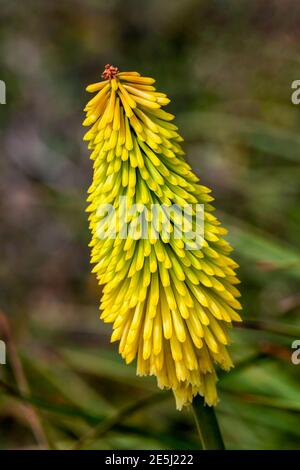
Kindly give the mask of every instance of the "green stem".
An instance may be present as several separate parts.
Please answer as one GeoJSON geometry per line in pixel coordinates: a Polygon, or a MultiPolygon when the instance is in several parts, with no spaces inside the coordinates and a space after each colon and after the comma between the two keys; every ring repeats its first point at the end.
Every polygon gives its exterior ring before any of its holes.
{"type": "Polygon", "coordinates": [[[203,398],[199,396],[196,396],[193,401],[192,409],[201,443],[203,450],[225,450],[224,444],[218,423],[215,413],[214,408],[206,405],[203,398]]]}

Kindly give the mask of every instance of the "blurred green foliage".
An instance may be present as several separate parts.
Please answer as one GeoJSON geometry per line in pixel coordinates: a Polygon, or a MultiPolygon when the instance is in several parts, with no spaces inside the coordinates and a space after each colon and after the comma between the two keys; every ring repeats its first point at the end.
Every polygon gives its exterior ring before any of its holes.
{"type": "Polygon", "coordinates": [[[176,412],[171,393],[159,393],[152,378],[136,378],[134,366],[125,366],[118,356],[116,346],[109,343],[109,328],[98,320],[99,290],[90,272],[88,244],[89,236],[85,213],[85,197],[91,174],[91,166],[82,137],[82,109],[87,99],[85,85],[98,80],[105,64],[109,62],[124,70],[135,70],[156,78],[158,89],[167,92],[172,101],[168,108],[177,116],[189,161],[204,183],[213,188],[218,214],[228,228],[236,259],[240,264],[245,323],[232,332],[232,351],[237,367],[229,374],[220,376],[219,384],[221,399],[217,412],[227,449],[300,449],[300,367],[291,363],[291,341],[300,338],[300,204],[300,157],[299,108],[291,103],[291,82],[300,78],[299,5],[294,1],[192,0],[108,0],[25,1],[1,1],[0,58],[1,79],[7,84],[7,104],[0,107],[1,157],[0,161],[1,277],[0,305],[3,325],[8,318],[10,326],[8,364],[0,367],[0,448],[36,448],[40,446],[62,449],[75,447],[106,449],[195,449],[199,446],[191,411],[176,412]]]}

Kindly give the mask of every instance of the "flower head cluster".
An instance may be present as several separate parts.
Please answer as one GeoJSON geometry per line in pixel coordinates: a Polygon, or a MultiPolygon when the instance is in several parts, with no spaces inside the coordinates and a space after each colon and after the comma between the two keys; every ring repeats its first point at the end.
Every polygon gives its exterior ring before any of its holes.
{"type": "Polygon", "coordinates": [[[165,94],[157,91],[153,85],[155,80],[135,72],[119,72],[117,68],[106,64],[102,81],[88,86],[87,91],[96,93],[86,106],[86,118],[83,124],[91,127],[83,139],[88,140],[94,166],[93,181],[89,189],[88,206],[91,234],[91,259],[99,284],[104,286],[101,302],[101,319],[113,325],[112,342],[119,341],[119,352],[128,364],[137,358],[137,374],[142,375],[156,375],[159,387],[173,390],[179,410],[197,394],[204,395],[207,405],[215,405],[217,400],[215,364],[228,371],[233,366],[228,351],[228,329],[234,321],[241,321],[237,311],[242,307],[237,299],[240,295],[235,285],[239,282],[235,273],[237,265],[230,257],[231,247],[223,237],[226,231],[214,215],[210,190],[201,184],[183,157],[182,140],[173,121],[174,116],[161,108],[170,102],[165,94]],[[153,204],[168,207],[173,205],[188,208],[193,215],[196,205],[203,205],[203,234],[200,245],[188,239],[188,231],[192,228],[197,240],[198,222],[192,220],[188,229],[178,232],[181,221],[175,211],[171,214],[167,232],[165,228],[164,209],[158,217],[146,215],[144,222],[156,230],[148,237],[142,236],[138,222],[144,209],[128,213],[119,202],[122,195],[130,206],[148,208],[153,204]],[[110,215],[98,210],[104,204],[110,204],[119,215],[117,228],[110,215]],[[120,236],[123,220],[129,224],[129,231],[126,237],[120,236]]]}

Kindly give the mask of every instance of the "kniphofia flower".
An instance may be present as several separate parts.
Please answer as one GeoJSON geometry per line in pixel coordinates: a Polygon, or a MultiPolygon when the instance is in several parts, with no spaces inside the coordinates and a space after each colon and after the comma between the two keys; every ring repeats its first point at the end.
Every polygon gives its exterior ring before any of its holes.
{"type": "Polygon", "coordinates": [[[172,121],[174,116],[161,108],[170,102],[165,94],[157,91],[153,85],[155,80],[135,72],[119,72],[117,68],[107,65],[102,75],[104,80],[88,86],[86,91],[97,93],[86,105],[84,126],[92,126],[83,139],[88,140],[94,167],[93,180],[89,190],[88,207],[91,234],[91,259],[99,284],[104,287],[100,307],[102,320],[113,324],[112,342],[119,341],[119,352],[128,364],[137,358],[137,375],[155,375],[160,388],[172,389],[179,410],[197,394],[202,395],[208,405],[215,405],[218,400],[216,388],[217,377],[215,366],[228,371],[233,365],[227,349],[229,343],[228,330],[233,321],[242,321],[237,311],[242,307],[237,299],[240,295],[235,285],[239,283],[235,273],[237,265],[230,256],[231,247],[223,237],[227,233],[213,213],[211,190],[201,184],[184,158],[181,146],[182,139],[172,121]],[[137,227],[137,214],[128,215],[120,203],[120,196],[126,197],[128,205],[139,204],[148,207],[153,204],[168,206],[174,204],[184,207],[202,203],[204,207],[204,237],[201,248],[187,249],[186,232],[180,238],[175,236],[177,228],[176,216],[172,218],[167,238],[163,233],[164,220],[145,220],[148,228],[153,221],[157,236],[142,237],[137,227]],[[114,219],[98,209],[104,204],[111,204],[122,221],[116,226],[114,219]],[[125,220],[130,225],[126,237],[120,236],[125,220]]]}

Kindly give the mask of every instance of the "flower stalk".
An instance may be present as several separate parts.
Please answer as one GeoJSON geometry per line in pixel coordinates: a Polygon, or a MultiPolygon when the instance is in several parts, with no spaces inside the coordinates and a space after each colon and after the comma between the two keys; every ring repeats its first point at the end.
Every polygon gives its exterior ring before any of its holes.
{"type": "Polygon", "coordinates": [[[203,397],[198,395],[194,398],[192,406],[192,410],[200,440],[202,449],[205,450],[225,450],[225,447],[222,436],[216,416],[215,412],[214,407],[210,407],[205,404],[203,397]]]}

